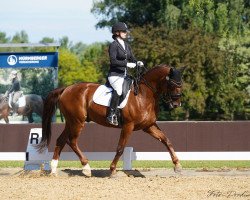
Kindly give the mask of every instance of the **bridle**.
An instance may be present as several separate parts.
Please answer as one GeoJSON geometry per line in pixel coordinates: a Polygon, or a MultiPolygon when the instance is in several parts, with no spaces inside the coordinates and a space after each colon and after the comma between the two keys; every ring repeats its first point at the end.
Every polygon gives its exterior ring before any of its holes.
{"type": "MultiPolygon", "coordinates": [[[[182,81],[178,81],[173,79],[168,76],[166,77],[167,83],[167,88],[168,86],[167,92],[162,94],[163,100],[165,103],[170,104],[173,108],[173,104],[172,104],[174,100],[179,99],[182,95],[182,93],[173,94],[169,88],[172,87],[178,87],[178,88],[182,87],[182,81]]],[[[138,84],[139,82],[143,81],[143,82],[147,87],[151,89],[151,91],[155,94],[157,93],[157,89],[155,88],[137,71],[137,75],[136,80],[135,82],[138,84]],[[139,74],[141,75],[138,76],[138,74],[139,74]]],[[[145,67],[143,68],[147,70],[145,67]]],[[[137,69],[138,71],[138,68],[137,69]]]]}
{"type": "Polygon", "coordinates": [[[171,104],[169,105],[173,106],[172,104],[174,100],[181,98],[182,94],[181,92],[176,94],[173,94],[169,88],[172,87],[178,87],[178,88],[182,87],[182,81],[177,81],[173,79],[170,79],[167,75],[166,80],[167,78],[167,85],[168,89],[166,93],[163,93],[163,101],[167,104],[171,104]]]}

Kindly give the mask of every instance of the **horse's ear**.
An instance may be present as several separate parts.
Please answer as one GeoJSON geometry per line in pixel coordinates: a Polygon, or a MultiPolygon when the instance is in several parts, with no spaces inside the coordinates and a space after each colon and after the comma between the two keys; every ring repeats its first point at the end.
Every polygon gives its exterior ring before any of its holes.
{"type": "Polygon", "coordinates": [[[182,74],[187,67],[188,66],[184,66],[179,69],[179,70],[181,73],[182,74]]]}
{"type": "Polygon", "coordinates": [[[169,73],[167,77],[166,75],[166,79],[169,80],[171,76],[172,78],[173,74],[174,68],[171,67],[169,73]]]}
{"type": "Polygon", "coordinates": [[[169,75],[173,74],[174,68],[172,66],[170,69],[169,75]]]}

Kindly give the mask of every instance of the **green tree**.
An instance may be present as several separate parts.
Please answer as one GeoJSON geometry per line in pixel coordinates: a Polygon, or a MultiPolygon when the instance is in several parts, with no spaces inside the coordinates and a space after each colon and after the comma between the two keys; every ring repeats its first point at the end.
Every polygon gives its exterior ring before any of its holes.
{"type": "Polygon", "coordinates": [[[82,64],[77,56],[68,50],[66,49],[61,49],[59,53],[60,54],[59,65],[59,84],[60,86],[64,86],[83,81],[92,82],[97,82],[98,79],[100,75],[98,71],[96,69],[93,63],[87,61],[82,64]]]}
{"type": "Polygon", "coordinates": [[[81,63],[81,65],[86,66],[86,63],[88,63],[94,68],[96,72],[95,77],[97,74],[98,79],[93,79],[94,82],[94,80],[99,82],[100,83],[105,83],[106,79],[107,71],[109,68],[109,64],[108,49],[107,49],[109,44],[107,43],[94,43],[90,45],[86,45],[81,43],[78,43],[72,47],[71,50],[72,53],[76,54],[81,63]]]}
{"type": "Polygon", "coordinates": [[[156,26],[161,26],[163,25],[169,30],[194,27],[201,29],[206,33],[211,33],[215,32],[221,34],[221,36],[242,34],[245,30],[249,28],[249,2],[245,0],[190,0],[186,1],[182,0],[158,0],[154,1],[128,0],[101,0],[95,2],[92,9],[92,13],[96,15],[101,20],[95,25],[99,28],[110,27],[117,21],[123,21],[131,25],[131,27],[142,26],[149,24],[156,26]]]}
{"type": "Polygon", "coordinates": [[[4,32],[0,32],[0,43],[8,43],[10,41],[10,37],[7,37],[6,33],[4,32]]]}
{"type": "Polygon", "coordinates": [[[127,22],[134,25],[142,26],[149,23],[156,25],[158,25],[163,22],[165,22],[165,18],[164,14],[166,9],[167,1],[159,0],[152,1],[148,0],[143,1],[139,0],[104,0],[100,1],[95,1],[91,12],[102,19],[97,23],[97,27],[103,28],[107,26],[109,27],[114,24],[118,20],[127,22]]]}
{"type": "Polygon", "coordinates": [[[86,60],[82,62],[82,68],[81,66],[82,70],[81,68],[83,78],[82,81],[89,82],[98,82],[98,81],[100,78],[101,74],[98,70],[94,63],[86,60]]]}
{"type": "MultiPolygon", "coordinates": [[[[227,72],[227,84],[229,85],[233,83],[238,91],[244,92],[239,94],[239,98],[233,103],[237,105],[231,107],[234,111],[236,118],[245,119],[249,118],[250,114],[250,72],[250,31],[248,31],[244,36],[236,39],[235,38],[221,39],[219,48],[226,53],[228,57],[227,59],[232,59],[233,66],[231,67],[232,71],[228,70],[224,71],[227,72]],[[241,99],[244,98],[244,101],[241,99]]],[[[229,63],[226,59],[225,63],[229,63]]],[[[230,97],[232,96],[230,93],[230,97]]]]}
{"type": "Polygon", "coordinates": [[[217,30],[217,34],[222,37],[226,37],[228,32],[229,32],[228,24],[229,22],[227,15],[228,15],[227,4],[225,3],[218,3],[217,6],[217,8],[215,12],[215,16],[216,20],[215,19],[214,26],[215,30],[217,30]]]}
{"type": "MultiPolygon", "coordinates": [[[[183,30],[176,30],[169,32],[163,27],[146,26],[146,27],[133,28],[132,34],[134,38],[132,44],[135,55],[140,59],[144,60],[147,66],[151,67],[161,63],[166,63],[176,67],[187,65],[188,67],[185,72],[184,77],[184,87],[183,108],[176,111],[176,115],[172,115],[173,120],[182,117],[182,119],[188,118],[193,119],[233,119],[236,111],[241,109],[244,107],[245,99],[244,92],[238,89],[238,88],[234,81],[233,73],[235,72],[234,63],[234,56],[225,51],[218,49],[220,38],[209,34],[203,35],[201,31],[193,29],[183,30]],[[140,33],[147,31],[147,37],[140,33]]],[[[161,114],[161,120],[165,117],[161,114]]]]}
{"type": "MultiPolygon", "coordinates": [[[[7,37],[6,33],[4,32],[0,32],[0,43],[9,43],[10,41],[10,37],[7,37]]],[[[5,52],[9,50],[8,48],[0,48],[0,52],[5,52]]]]}
{"type": "Polygon", "coordinates": [[[76,54],[79,58],[80,59],[82,58],[83,54],[83,53],[87,47],[88,45],[81,43],[83,42],[79,42],[75,44],[74,44],[70,49],[72,53],[76,54]]]}
{"type": "Polygon", "coordinates": [[[61,44],[61,48],[70,49],[71,48],[73,44],[69,39],[67,36],[65,36],[59,39],[59,43],[61,44]]]}
{"type": "Polygon", "coordinates": [[[36,68],[31,70],[29,69],[22,69],[21,72],[22,76],[21,83],[22,88],[25,94],[35,94],[40,95],[45,98],[50,91],[54,89],[54,76],[53,70],[55,69],[36,69],[36,68]]]}
{"type": "Polygon", "coordinates": [[[57,41],[53,38],[48,37],[44,37],[38,42],[43,43],[53,43],[57,41]]]}
{"type": "Polygon", "coordinates": [[[28,43],[29,41],[28,34],[23,30],[19,32],[18,32],[12,37],[11,42],[14,43],[28,43]]]}
{"type": "Polygon", "coordinates": [[[91,61],[96,63],[97,61],[101,55],[103,51],[103,45],[107,45],[106,44],[100,43],[94,43],[92,44],[87,46],[85,49],[82,53],[82,60],[86,60],[91,61]]]}
{"type": "Polygon", "coordinates": [[[189,16],[191,22],[194,27],[203,28],[201,29],[205,32],[211,32],[213,31],[214,13],[214,1],[212,0],[206,0],[202,1],[198,0],[189,0],[186,6],[185,7],[186,14],[189,16]]]}
{"type": "MultiPolygon", "coordinates": [[[[204,72],[202,65],[204,61],[205,54],[204,43],[204,38],[200,32],[196,30],[179,30],[168,32],[164,27],[160,27],[156,28],[151,26],[141,27],[133,29],[132,33],[134,37],[132,45],[134,52],[138,59],[144,60],[147,66],[150,67],[164,63],[168,64],[174,67],[179,67],[184,65],[188,65],[188,68],[185,73],[185,80],[184,91],[185,95],[184,100],[185,101],[184,106],[185,110],[179,112],[183,113],[188,117],[190,112],[202,114],[205,110],[205,102],[207,94],[205,85],[204,72]],[[147,31],[147,37],[145,38],[141,33],[147,31]]],[[[195,117],[194,114],[190,117],[195,117]]],[[[160,118],[163,119],[163,116],[160,118]]]]}

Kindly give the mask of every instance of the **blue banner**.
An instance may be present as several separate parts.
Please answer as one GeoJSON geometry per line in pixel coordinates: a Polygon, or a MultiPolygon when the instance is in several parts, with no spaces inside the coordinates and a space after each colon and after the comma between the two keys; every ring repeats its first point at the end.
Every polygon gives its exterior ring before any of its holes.
{"type": "Polygon", "coordinates": [[[23,52],[21,53],[9,52],[7,53],[0,53],[0,68],[39,68],[54,67],[58,67],[58,52],[49,52],[37,53],[23,52]]]}

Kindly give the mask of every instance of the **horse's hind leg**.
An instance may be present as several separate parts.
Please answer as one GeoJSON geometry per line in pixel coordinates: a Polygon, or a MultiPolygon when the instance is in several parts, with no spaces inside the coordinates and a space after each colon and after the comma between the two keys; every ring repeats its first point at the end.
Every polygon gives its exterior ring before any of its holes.
{"type": "Polygon", "coordinates": [[[82,171],[84,175],[90,177],[91,175],[91,169],[88,163],[88,160],[82,152],[79,147],[77,141],[80,135],[81,131],[83,127],[84,126],[80,125],[81,124],[75,126],[71,126],[71,134],[69,136],[67,143],[77,155],[78,156],[80,161],[83,166],[83,170],[82,171]]]}
{"type": "Polygon", "coordinates": [[[156,124],[155,124],[150,127],[146,129],[143,130],[148,133],[155,138],[164,144],[167,148],[170,154],[172,161],[173,162],[175,166],[174,170],[176,171],[174,172],[181,172],[181,170],[182,168],[178,158],[170,141],[164,134],[156,124]]]}
{"type": "Polygon", "coordinates": [[[4,120],[6,124],[9,124],[9,120],[8,116],[3,118],[5,119],[4,120]]]}
{"type": "Polygon", "coordinates": [[[56,142],[56,146],[54,152],[53,158],[51,162],[51,172],[52,174],[56,174],[57,172],[57,167],[59,158],[62,150],[66,143],[68,136],[69,132],[68,131],[67,125],[66,124],[65,128],[61,134],[58,138],[56,142]]]}

